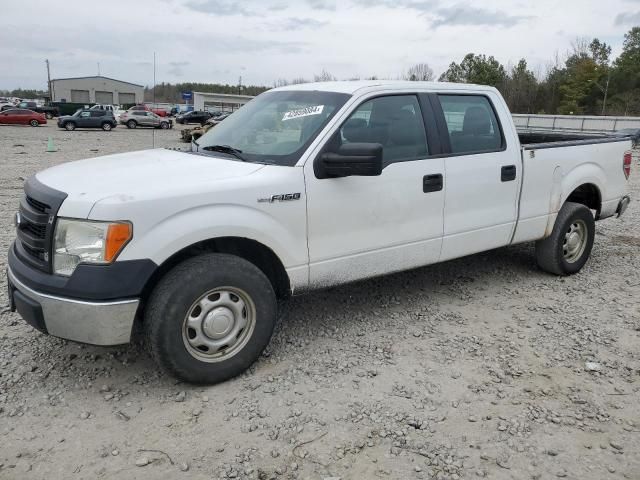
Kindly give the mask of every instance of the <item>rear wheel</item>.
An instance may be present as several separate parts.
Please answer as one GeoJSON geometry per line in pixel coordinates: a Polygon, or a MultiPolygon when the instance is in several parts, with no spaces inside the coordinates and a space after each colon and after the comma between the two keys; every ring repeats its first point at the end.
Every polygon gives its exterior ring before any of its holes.
{"type": "Polygon", "coordinates": [[[137,122],[136,122],[133,120],[129,120],[126,125],[130,129],[135,129],[137,126],[137,122]]]}
{"type": "Polygon", "coordinates": [[[45,115],[46,119],[51,119],[53,118],[53,114],[50,112],[46,112],[45,115]]]}
{"type": "Polygon", "coordinates": [[[34,119],[29,122],[29,124],[33,127],[37,127],[39,126],[39,122],[36,120],[34,119]]]}
{"type": "Polygon", "coordinates": [[[112,125],[110,123],[106,122],[101,125],[103,126],[101,126],[104,131],[111,131],[112,129],[112,125]]]}
{"type": "Polygon", "coordinates": [[[66,122],[68,123],[65,123],[64,127],[67,131],[71,131],[75,130],[76,126],[75,123],[71,122],[66,122]]]}
{"type": "Polygon", "coordinates": [[[168,373],[188,382],[208,384],[218,383],[240,374],[255,362],[270,340],[277,317],[277,301],[272,285],[263,272],[251,263],[239,257],[226,254],[205,254],[187,260],[175,267],[158,284],[151,295],[145,315],[144,325],[148,348],[155,361],[168,373]]]}
{"type": "Polygon", "coordinates": [[[539,266],[545,271],[558,275],[567,275],[579,272],[588,259],[593,246],[595,234],[595,223],[593,215],[589,208],[581,204],[570,202],[566,202],[559,212],[552,232],[550,236],[536,243],[536,259],[539,266]]]}

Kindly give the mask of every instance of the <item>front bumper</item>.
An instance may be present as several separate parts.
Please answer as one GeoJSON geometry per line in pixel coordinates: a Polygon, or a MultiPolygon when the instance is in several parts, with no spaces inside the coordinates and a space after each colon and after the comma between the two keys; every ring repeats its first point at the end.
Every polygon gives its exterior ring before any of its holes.
{"type": "Polygon", "coordinates": [[[124,344],[130,342],[133,325],[139,303],[139,298],[123,300],[98,302],[77,300],[40,293],[28,287],[18,280],[9,267],[7,273],[9,289],[9,302],[12,310],[16,310],[27,322],[42,332],[58,337],[79,342],[103,346],[124,344]]]}

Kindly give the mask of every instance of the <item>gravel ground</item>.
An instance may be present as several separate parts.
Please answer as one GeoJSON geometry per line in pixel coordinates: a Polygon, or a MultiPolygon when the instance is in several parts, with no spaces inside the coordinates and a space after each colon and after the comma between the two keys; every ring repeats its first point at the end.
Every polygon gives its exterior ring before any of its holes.
{"type": "MultiPolygon", "coordinates": [[[[192,387],[160,374],[139,344],[111,349],[80,345],[39,334],[6,308],[6,279],[0,278],[0,479],[209,479],[213,478],[352,479],[569,478],[573,479],[640,478],[640,313],[637,299],[640,294],[640,174],[636,171],[631,185],[635,199],[623,219],[600,221],[592,257],[580,274],[560,279],[537,270],[530,244],[501,249],[421,269],[295,298],[262,359],[240,378],[212,387],[192,387]]],[[[151,147],[151,130],[80,131],[64,133],[51,124],[42,128],[0,127],[0,270],[4,270],[7,250],[14,236],[13,217],[25,178],[46,167],[69,160],[151,147]],[[47,136],[52,136],[58,151],[45,154],[47,136]]],[[[183,147],[175,131],[156,131],[156,146],[183,147]]]]}

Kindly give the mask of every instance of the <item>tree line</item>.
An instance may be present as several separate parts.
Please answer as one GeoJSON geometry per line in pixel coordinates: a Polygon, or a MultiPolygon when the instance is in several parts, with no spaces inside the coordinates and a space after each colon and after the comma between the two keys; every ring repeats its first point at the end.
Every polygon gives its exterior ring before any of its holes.
{"type": "MultiPolygon", "coordinates": [[[[454,62],[438,77],[439,81],[488,85],[496,87],[504,97],[511,111],[515,113],[601,115],[640,115],[640,27],[634,27],[624,35],[623,50],[617,58],[611,58],[612,47],[598,39],[577,39],[565,55],[556,54],[545,66],[532,70],[524,58],[513,65],[502,65],[495,57],[482,54],[469,53],[459,62],[454,62]]],[[[180,102],[180,91],[195,91],[257,95],[272,87],[183,83],[179,84],[161,84],[156,87],[156,101],[180,102]]],[[[415,81],[431,81],[437,78],[428,63],[420,63],[411,67],[396,78],[415,81]]],[[[277,87],[314,81],[334,81],[338,78],[324,70],[310,78],[278,79],[271,86],[277,87]]],[[[151,99],[154,89],[147,89],[145,98],[151,99]]],[[[366,79],[380,79],[375,76],[366,79]]]]}

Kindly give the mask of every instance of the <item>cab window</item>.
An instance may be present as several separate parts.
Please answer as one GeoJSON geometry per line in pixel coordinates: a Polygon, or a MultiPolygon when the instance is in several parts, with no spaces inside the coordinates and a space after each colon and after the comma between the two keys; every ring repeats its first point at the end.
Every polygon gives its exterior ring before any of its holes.
{"type": "Polygon", "coordinates": [[[397,162],[425,159],[429,153],[425,129],[422,115],[418,100],[415,95],[397,95],[374,98],[360,105],[345,122],[331,141],[331,148],[336,150],[342,145],[350,143],[380,143],[383,147],[383,162],[384,166],[397,162]]]}
{"type": "Polygon", "coordinates": [[[489,152],[502,150],[505,144],[503,136],[493,107],[487,96],[477,95],[438,95],[445,119],[449,135],[452,154],[461,154],[489,152]]]}

